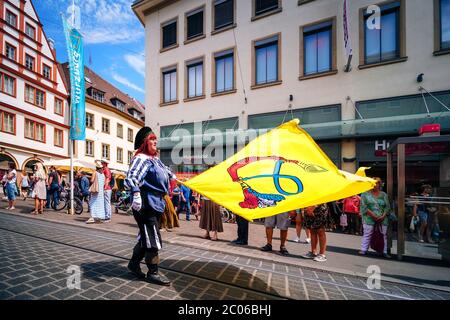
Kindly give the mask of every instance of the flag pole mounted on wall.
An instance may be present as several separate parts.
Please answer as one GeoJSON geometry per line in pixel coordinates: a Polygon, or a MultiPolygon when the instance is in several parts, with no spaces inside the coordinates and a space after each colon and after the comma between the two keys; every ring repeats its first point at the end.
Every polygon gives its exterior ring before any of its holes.
{"type": "Polygon", "coordinates": [[[350,72],[351,70],[351,65],[353,54],[353,52],[351,40],[349,20],[348,13],[348,4],[347,0],[344,0],[343,11],[343,20],[344,40],[344,44],[346,52],[347,61],[346,65],[344,69],[345,72],[350,72]]]}
{"type": "Polygon", "coordinates": [[[71,187],[70,202],[70,214],[74,214],[74,207],[73,203],[74,195],[74,183],[73,160],[74,141],[79,140],[85,140],[86,136],[85,119],[85,90],[84,67],[84,58],[83,41],[81,33],[76,29],[74,20],[72,18],[72,24],[70,27],[63,15],[62,17],[67,46],[70,72],[70,77],[71,89],[70,95],[71,99],[70,108],[71,112],[70,113],[70,142],[69,146],[70,162],[70,183],[71,187]]]}

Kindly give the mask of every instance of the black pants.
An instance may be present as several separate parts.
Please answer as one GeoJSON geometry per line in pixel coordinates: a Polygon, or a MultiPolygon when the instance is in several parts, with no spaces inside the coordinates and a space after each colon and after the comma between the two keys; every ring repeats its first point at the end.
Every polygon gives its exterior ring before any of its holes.
{"type": "Polygon", "coordinates": [[[243,218],[237,215],[236,216],[236,221],[238,229],[237,228],[238,237],[238,241],[240,241],[244,243],[248,243],[248,236],[249,222],[243,218]]]}
{"type": "Polygon", "coordinates": [[[140,262],[145,258],[145,262],[148,268],[150,273],[158,273],[158,265],[160,261],[158,252],[162,247],[162,243],[161,236],[159,232],[159,216],[160,214],[151,210],[141,210],[141,212],[133,210],[133,215],[139,227],[139,240],[133,250],[133,254],[130,262],[135,266],[139,266],[140,262]]]}
{"type": "Polygon", "coordinates": [[[361,229],[360,218],[358,214],[350,213],[346,213],[348,222],[348,232],[351,233],[361,233],[361,229]]]}

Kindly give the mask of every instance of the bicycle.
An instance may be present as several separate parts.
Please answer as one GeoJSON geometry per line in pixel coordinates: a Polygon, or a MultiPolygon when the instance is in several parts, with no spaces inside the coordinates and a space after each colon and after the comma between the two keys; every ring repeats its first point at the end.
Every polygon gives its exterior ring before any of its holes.
{"type": "Polygon", "coordinates": [[[225,223],[235,223],[235,215],[225,208],[223,207],[221,207],[221,214],[222,222],[225,223]]]}
{"type": "MultiPolygon", "coordinates": [[[[55,203],[55,199],[51,199],[51,207],[56,211],[61,211],[69,207],[70,205],[70,190],[64,190],[59,193],[59,199],[58,204],[55,203]]],[[[74,210],[77,215],[81,215],[83,211],[83,203],[81,199],[77,196],[74,195],[74,210]]]]}

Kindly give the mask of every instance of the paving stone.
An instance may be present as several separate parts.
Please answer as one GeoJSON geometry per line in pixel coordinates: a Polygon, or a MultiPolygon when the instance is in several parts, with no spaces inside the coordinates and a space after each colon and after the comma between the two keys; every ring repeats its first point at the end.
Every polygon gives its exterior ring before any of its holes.
{"type": "Polygon", "coordinates": [[[29,293],[34,296],[39,298],[47,295],[58,290],[59,288],[55,286],[50,284],[51,285],[46,285],[34,290],[30,291],[29,293]]]}

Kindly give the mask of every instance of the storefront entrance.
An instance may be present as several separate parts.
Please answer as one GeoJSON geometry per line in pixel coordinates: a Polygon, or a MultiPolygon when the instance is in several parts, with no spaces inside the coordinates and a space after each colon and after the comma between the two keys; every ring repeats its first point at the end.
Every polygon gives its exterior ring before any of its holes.
{"type": "Polygon", "coordinates": [[[392,242],[392,253],[397,254],[400,260],[406,256],[450,261],[450,151],[450,135],[444,136],[429,136],[400,138],[393,142],[388,151],[387,162],[387,188],[389,197],[393,202],[398,221],[394,223],[391,236],[392,242]],[[413,160],[421,157],[420,161],[413,160]]]}

